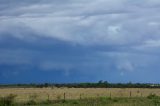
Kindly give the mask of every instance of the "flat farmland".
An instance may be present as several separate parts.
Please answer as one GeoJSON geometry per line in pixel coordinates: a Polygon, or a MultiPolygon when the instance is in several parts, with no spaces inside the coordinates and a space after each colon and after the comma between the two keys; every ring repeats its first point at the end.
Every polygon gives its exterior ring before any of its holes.
{"type": "Polygon", "coordinates": [[[12,94],[17,95],[15,99],[16,102],[26,102],[30,100],[33,96],[36,101],[54,100],[62,100],[65,98],[66,100],[83,99],[89,98],[104,97],[112,97],[110,98],[119,97],[146,97],[151,94],[155,94],[158,96],[160,96],[160,89],[156,89],[140,88],[1,88],[0,91],[0,97],[4,97],[9,95],[12,94]]]}

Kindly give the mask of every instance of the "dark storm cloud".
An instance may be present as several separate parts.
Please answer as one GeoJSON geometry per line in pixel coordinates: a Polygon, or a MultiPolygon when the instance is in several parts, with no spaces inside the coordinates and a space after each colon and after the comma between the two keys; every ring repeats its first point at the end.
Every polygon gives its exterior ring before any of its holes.
{"type": "MultiPolygon", "coordinates": [[[[106,75],[110,81],[112,80],[111,76],[120,80],[126,79],[136,75],[141,74],[146,71],[146,72],[151,73],[154,69],[158,71],[159,56],[160,38],[160,18],[159,9],[160,2],[157,0],[105,0],[93,0],[95,1],[87,0],[27,0],[23,1],[15,0],[0,0],[0,70],[0,75],[7,76],[10,72],[18,76],[18,72],[29,73],[28,76],[32,73],[37,72],[41,73],[46,72],[53,72],[53,74],[63,74],[61,77],[68,76],[71,78],[76,75],[82,79],[88,79],[87,76],[94,77],[93,79],[106,78],[106,75]]],[[[135,78],[130,80],[136,80],[135,78]]]]}

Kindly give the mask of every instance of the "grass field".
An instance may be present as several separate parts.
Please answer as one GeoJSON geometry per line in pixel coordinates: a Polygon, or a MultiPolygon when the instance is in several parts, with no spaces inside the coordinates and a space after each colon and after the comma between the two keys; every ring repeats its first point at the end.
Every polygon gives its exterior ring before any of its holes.
{"type": "Polygon", "coordinates": [[[42,106],[67,106],[77,105],[80,106],[127,106],[160,106],[160,105],[156,105],[154,104],[159,103],[159,97],[153,100],[147,98],[148,95],[155,94],[158,96],[160,96],[160,89],[147,89],[141,88],[143,89],[137,88],[90,88],[3,88],[5,89],[0,89],[0,97],[5,97],[11,94],[16,95],[14,102],[19,103],[26,103],[29,101],[34,101],[37,103],[41,103],[43,104],[42,106]],[[46,104],[45,101],[47,101],[51,104],[46,104]],[[54,102],[54,105],[53,104],[52,102],[54,102]],[[41,102],[44,102],[44,104],[43,103],[41,102]],[[65,103],[64,101],[65,99],[65,103]]]}

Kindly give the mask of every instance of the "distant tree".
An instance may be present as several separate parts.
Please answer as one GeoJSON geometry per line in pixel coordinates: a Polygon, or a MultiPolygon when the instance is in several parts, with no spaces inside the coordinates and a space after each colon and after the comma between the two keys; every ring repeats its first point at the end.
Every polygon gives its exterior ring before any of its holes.
{"type": "Polygon", "coordinates": [[[108,81],[104,81],[105,84],[109,84],[108,81]]]}
{"type": "Polygon", "coordinates": [[[45,87],[49,87],[49,83],[45,83],[44,86],[45,87]]]}
{"type": "Polygon", "coordinates": [[[103,80],[101,80],[98,82],[99,84],[103,83],[103,80]]]}

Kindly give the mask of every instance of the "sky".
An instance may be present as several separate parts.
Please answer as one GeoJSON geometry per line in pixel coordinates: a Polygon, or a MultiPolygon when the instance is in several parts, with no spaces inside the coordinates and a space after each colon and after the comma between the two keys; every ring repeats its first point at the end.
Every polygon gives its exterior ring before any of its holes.
{"type": "Polygon", "coordinates": [[[63,83],[86,82],[97,82],[100,80],[117,83],[120,82],[160,83],[160,12],[160,0],[0,0],[0,84],[17,83],[42,83],[46,82],[53,83],[63,83]]]}

